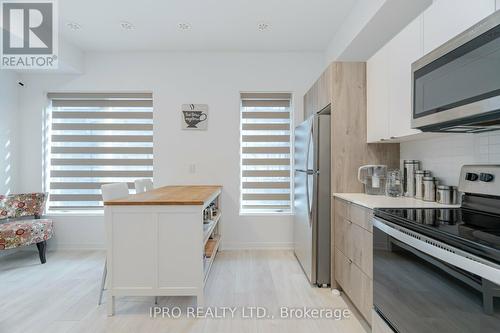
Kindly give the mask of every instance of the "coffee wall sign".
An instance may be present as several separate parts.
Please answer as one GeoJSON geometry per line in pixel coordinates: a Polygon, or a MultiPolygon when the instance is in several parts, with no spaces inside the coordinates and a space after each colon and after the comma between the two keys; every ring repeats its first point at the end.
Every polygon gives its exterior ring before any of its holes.
{"type": "Polygon", "coordinates": [[[182,129],[191,130],[206,130],[208,123],[208,104],[182,104],[182,129]]]}

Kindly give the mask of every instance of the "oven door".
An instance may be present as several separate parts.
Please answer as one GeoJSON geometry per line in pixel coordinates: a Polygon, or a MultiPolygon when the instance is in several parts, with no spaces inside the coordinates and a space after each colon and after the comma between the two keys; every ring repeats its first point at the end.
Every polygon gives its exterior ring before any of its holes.
{"type": "Polygon", "coordinates": [[[463,252],[409,230],[380,219],[374,219],[373,252],[374,264],[373,283],[375,311],[396,331],[401,333],[458,332],[499,332],[500,324],[500,268],[479,258],[480,262],[476,261],[474,257],[465,258],[463,252]]]}

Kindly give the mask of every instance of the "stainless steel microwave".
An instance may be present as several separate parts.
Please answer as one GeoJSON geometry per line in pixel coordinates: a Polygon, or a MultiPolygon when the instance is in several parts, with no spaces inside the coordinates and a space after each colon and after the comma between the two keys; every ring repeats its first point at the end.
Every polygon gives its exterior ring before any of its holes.
{"type": "Polygon", "coordinates": [[[500,130],[500,10],[496,12],[423,57],[412,64],[412,127],[431,132],[441,132],[474,133],[496,130],[500,130]]]}

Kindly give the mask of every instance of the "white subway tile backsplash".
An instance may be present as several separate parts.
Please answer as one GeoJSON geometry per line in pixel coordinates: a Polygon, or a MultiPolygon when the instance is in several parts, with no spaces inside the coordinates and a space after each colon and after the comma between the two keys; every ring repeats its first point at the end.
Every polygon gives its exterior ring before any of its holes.
{"type": "Polygon", "coordinates": [[[500,164],[500,154],[492,154],[490,155],[489,156],[489,161],[487,161],[491,164],[500,164]]]}
{"type": "Polygon", "coordinates": [[[493,145],[489,145],[489,153],[493,155],[500,154],[500,144],[491,144],[493,145]]]}
{"type": "Polygon", "coordinates": [[[482,145],[488,145],[489,141],[489,137],[487,136],[481,136],[478,141],[480,141],[478,142],[482,145]]]}
{"type": "Polygon", "coordinates": [[[489,137],[489,144],[500,144],[500,133],[492,133],[489,137]]]}
{"type": "Polygon", "coordinates": [[[424,140],[419,140],[401,143],[401,159],[415,159],[421,161],[421,168],[433,171],[433,174],[440,179],[441,183],[451,185],[458,185],[458,181],[462,165],[469,164],[489,164],[500,163],[500,132],[493,132],[480,134],[452,134],[424,140]]]}

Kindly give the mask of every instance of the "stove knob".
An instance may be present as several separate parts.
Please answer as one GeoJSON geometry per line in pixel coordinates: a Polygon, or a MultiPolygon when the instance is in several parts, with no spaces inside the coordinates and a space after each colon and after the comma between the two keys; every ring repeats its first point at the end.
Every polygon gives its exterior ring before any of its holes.
{"type": "Polygon", "coordinates": [[[479,177],[478,174],[474,173],[466,173],[465,178],[466,180],[471,181],[477,181],[479,177]]]}
{"type": "Polygon", "coordinates": [[[484,182],[492,182],[494,179],[494,175],[486,173],[481,173],[480,176],[480,180],[484,182]]]}

